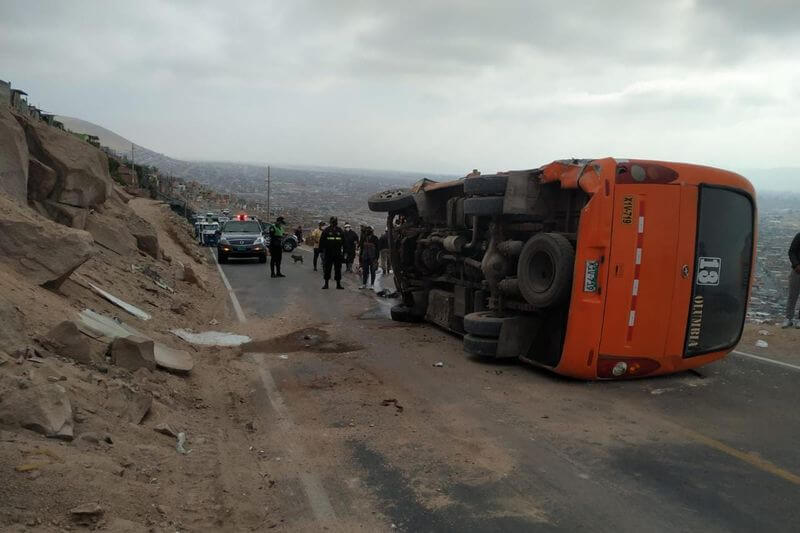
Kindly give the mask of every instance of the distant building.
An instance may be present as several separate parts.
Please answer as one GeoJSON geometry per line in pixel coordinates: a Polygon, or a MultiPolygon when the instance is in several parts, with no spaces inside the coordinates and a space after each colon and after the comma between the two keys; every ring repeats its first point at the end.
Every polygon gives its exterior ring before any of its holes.
{"type": "Polygon", "coordinates": [[[0,106],[11,106],[11,86],[10,82],[0,80],[0,106]]]}
{"type": "Polygon", "coordinates": [[[27,93],[19,89],[11,89],[11,107],[16,110],[22,114],[28,114],[27,93]]]}

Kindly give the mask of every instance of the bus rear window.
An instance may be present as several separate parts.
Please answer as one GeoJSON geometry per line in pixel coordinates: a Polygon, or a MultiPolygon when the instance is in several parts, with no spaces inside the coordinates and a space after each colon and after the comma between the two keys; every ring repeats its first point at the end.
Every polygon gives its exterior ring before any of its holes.
{"type": "Polygon", "coordinates": [[[689,314],[684,357],[691,357],[711,352],[732,348],[740,339],[744,323],[753,252],[754,208],[750,196],[736,190],[709,186],[700,186],[697,241],[694,270],[694,282],[689,314]]]}

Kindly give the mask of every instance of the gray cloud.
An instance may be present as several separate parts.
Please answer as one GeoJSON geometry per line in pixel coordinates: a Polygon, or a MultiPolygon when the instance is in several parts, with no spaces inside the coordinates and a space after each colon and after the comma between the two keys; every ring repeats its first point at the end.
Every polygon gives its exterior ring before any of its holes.
{"type": "Polygon", "coordinates": [[[800,12],[791,1],[672,0],[658,3],[615,0],[606,2],[454,1],[373,2],[353,0],[241,1],[45,2],[0,1],[0,78],[10,78],[42,106],[100,123],[149,147],[179,157],[447,171],[468,169],[536,165],[553,158],[572,155],[629,155],[687,160],[733,167],[757,167],[767,157],[773,166],[800,165],[795,145],[800,79],[800,12]]]}

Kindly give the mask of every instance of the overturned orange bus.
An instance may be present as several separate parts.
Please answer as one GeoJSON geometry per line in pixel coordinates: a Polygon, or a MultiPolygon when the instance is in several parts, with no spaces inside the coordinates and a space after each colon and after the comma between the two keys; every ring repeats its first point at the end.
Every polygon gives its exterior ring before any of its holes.
{"type": "Polygon", "coordinates": [[[623,379],[669,373],[697,367],[723,357],[737,345],[742,333],[755,256],[756,212],[754,189],[747,179],[728,171],[683,163],[606,158],[556,161],[535,169],[471,176],[446,183],[423,180],[408,190],[392,190],[374,195],[368,202],[373,211],[388,212],[387,225],[396,285],[404,301],[392,309],[392,319],[406,321],[425,320],[463,335],[465,353],[498,358],[514,357],[580,379],[623,379]]]}

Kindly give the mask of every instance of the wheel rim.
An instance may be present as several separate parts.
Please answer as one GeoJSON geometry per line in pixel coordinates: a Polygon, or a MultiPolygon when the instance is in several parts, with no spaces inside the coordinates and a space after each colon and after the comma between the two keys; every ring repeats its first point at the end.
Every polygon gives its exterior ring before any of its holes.
{"type": "Polygon", "coordinates": [[[543,251],[537,251],[530,262],[529,271],[533,289],[538,293],[546,292],[553,284],[556,275],[555,268],[555,262],[551,255],[543,251]]]}

